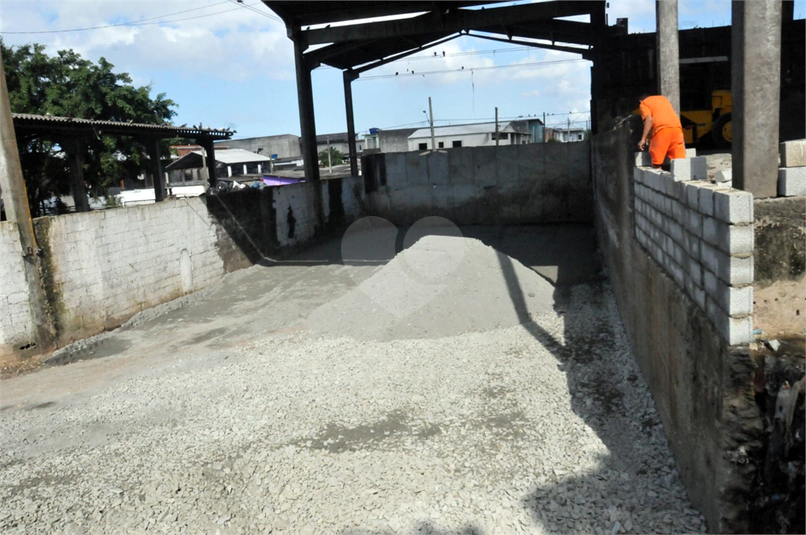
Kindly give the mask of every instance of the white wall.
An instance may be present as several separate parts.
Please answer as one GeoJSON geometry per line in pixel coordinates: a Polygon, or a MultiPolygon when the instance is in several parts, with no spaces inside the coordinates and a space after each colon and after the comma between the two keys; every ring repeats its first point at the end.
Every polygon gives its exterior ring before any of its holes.
{"type": "Polygon", "coordinates": [[[28,300],[28,287],[25,279],[24,264],[18,229],[15,222],[0,222],[0,356],[10,354],[13,349],[17,349],[33,341],[35,332],[28,300]]]}

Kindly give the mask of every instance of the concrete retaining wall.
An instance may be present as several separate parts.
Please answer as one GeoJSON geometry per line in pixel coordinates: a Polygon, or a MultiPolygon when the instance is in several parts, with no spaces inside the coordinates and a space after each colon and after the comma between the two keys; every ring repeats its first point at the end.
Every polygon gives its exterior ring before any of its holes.
{"type": "Polygon", "coordinates": [[[24,264],[19,233],[15,222],[0,222],[0,311],[0,357],[10,353],[14,350],[20,351],[34,340],[35,329],[32,320],[28,297],[28,288],[25,278],[24,264]]]}
{"type": "MultiPolygon", "coordinates": [[[[225,273],[251,265],[299,246],[321,234],[348,224],[361,214],[359,179],[348,178],[262,189],[249,189],[215,196],[172,200],[153,204],[38,219],[34,221],[37,238],[43,251],[42,284],[45,290],[49,319],[55,331],[57,347],[120,325],[137,312],[213,284],[225,273]],[[316,202],[323,202],[324,219],[320,221],[313,208],[316,202]],[[294,232],[290,233],[288,207],[292,208],[294,232]]],[[[0,321],[0,355],[19,353],[21,346],[32,342],[33,332],[17,231],[13,223],[4,222],[0,227],[0,302],[5,306],[0,321]]]]}
{"type": "MultiPolygon", "coordinates": [[[[592,140],[596,227],[617,300],[618,306],[636,358],[656,402],[681,475],[693,504],[705,515],[711,532],[747,531],[751,521],[748,507],[756,468],[747,455],[761,450],[761,421],[752,388],[756,364],[747,346],[733,346],[707,313],[710,294],[706,291],[704,308],[702,292],[689,292],[685,281],[696,277],[697,265],[702,271],[704,289],[705,270],[722,273],[712,264],[693,254],[695,246],[713,243],[697,235],[696,230],[671,226],[689,216],[702,217],[709,209],[680,198],[681,191],[693,191],[687,185],[674,181],[669,174],[637,172],[633,152],[637,139],[627,126],[598,135],[592,140]],[[693,261],[696,269],[680,272],[693,261]],[[633,181],[639,175],[642,182],[633,181]]],[[[734,279],[717,279],[728,285],[734,279]]],[[[721,228],[722,237],[732,231],[721,228]]]]}
{"type": "Polygon", "coordinates": [[[460,225],[487,224],[518,224],[592,221],[592,194],[590,168],[590,142],[516,145],[512,146],[455,148],[429,152],[386,153],[365,156],[362,161],[369,212],[400,225],[408,225],[425,216],[437,215],[445,217],[460,225]]]}

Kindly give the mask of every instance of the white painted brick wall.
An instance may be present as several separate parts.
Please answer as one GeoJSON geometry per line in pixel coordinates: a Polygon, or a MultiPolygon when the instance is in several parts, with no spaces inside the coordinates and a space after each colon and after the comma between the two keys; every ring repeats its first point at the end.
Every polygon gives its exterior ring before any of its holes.
{"type": "Polygon", "coordinates": [[[35,327],[32,321],[28,297],[28,286],[25,279],[24,264],[17,225],[12,222],[5,221],[0,223],[0,355],[8,354],[33,340],[35,336],[35,327]]]}

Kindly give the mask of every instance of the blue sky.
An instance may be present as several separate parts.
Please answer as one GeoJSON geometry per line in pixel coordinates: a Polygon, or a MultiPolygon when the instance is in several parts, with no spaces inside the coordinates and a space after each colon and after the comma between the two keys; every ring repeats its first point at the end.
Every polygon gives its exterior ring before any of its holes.
{"type": "MultiPolygon", "coordinates": [[[[142,1],[120,0],[89,1],[73,0],[1,0],[0,5],[0,32],[8,46],[36,42],[46,44],[49,54],[70,47],[94,62],[103,56],[121,72],[129,72],[137,85],[151,84],[153,93],[164,92],[178,104],[175,124],[202,124],[237,129],[236,138],[300,132],[292,44],[280,19],[258,0],[194,0],[142,1]],[[99,27],[83,31],[61,31],[99,27]]],[[[365,74],[353,84],[356,130],[363,134],[373,127],[385,128],[425,126],[429,95],[432,99],[437,125],[493,120],[496,106],[502,119],[547,115],[547,124],[584,126],[589,118],[590,64],[575,55],[463,37],[365,74]]],[[[347,131],[341,71],[325,67],[313,71],[317,132],[321,134],[347,131]]],[[[679,0],[680,29],[730,25],[730,0],[679,0]]],[[[654,0],[609,0],[608,17],[612,25],[616,18],[628,17],[630,33],[654,31],[654,0]]],[[[804,19],[806,0],[795,1],[795,18],[804,19]]]]}

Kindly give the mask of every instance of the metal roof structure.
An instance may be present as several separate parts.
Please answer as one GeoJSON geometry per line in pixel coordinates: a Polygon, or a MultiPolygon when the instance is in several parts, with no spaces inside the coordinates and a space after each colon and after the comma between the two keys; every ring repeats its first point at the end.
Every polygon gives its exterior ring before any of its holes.
{"type": "MultiPolygon", "coordinates": [[[[435,136],[453,136],[479,134],[493,134],[496,130],[496,123],[491,122],[487,123],[480,123],[461,125],[439,126],[435,126],[434,130],[435,136]]],[[[509,122],[498,122],[498,132],[505,133],[517,133],[522,131],[513,126],[511,121],[509,122]]],[[[426,127],[415,130],[408,139],[430,138],[431,134],[430,128],[426,127]]]]}
{"type": "Polygon", "coordinates": [[[499,1],[416,1],[410,2],[388,1],[360,2],[334,1],[285,1],[263,0],[264,4],[281,17],[294,44],[303,159],[309,180],[318,180],[317,140],[313,106],[311,71],[324,64],[341,69],[343,74],[351,170],[357,177],[357,161],[351,83],[366,71],[462,36],[469,36],[509,43],[577,53],[592,60],[607,29],[604,0],[581,0],[547,1],[516,5],[504,5],[499,1]],[[576,16],[587,16],[588,22],[566,20],[576,16]]]}
{"type": "Polygon", "coordinates": [[[188,127],[165,124],[124,122],[104,120],[96,120],[59,116],[12,113],[15,130],[46,132],[70,132],[85,131],[115,135],[131,135],[135,136],[148,135],[154,137],[165,138],[169,137],[206,138],[218,140],[228,139],[236,132],[228,129],[219,129],[205,128],[201,125],[188,127]]]}

